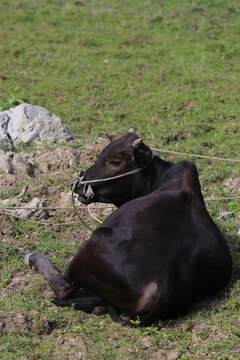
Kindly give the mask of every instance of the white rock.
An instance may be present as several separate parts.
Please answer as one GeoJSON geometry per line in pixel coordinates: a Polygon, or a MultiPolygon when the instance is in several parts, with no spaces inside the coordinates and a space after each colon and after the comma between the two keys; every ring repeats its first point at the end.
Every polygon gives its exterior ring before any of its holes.
{"type": "Polygon", "coordinates": [[[54,114],[50,117],[46,123],[46,119],[38,117],[37,120],[39,128],[39,137],[40,141],[44,141],[53,143],[61,140],[68,141],[73,140],[73,135],[67,127],[63,124],[61,119],[55,115],[54,114]]]}
{"type": "Polygon", "coordinates": [[[5,150],[3,151],[8,151],[12,149],[13,148],[13,144],[11,140],[4,129],[0,123],[0,149],[5,150]]]}
{"type": "Polygon", "coordinates": [[[43,107],[31,105],[24,103],[13,108],[8,111],[8,116],[11,118],[8,122],[7,129],[8,133],[12,140],[14,145],[17,145],[21,143],[27,144],[34,140],[44,141],[52,143],[60,140],[69,141],[73,139],[73,135],[69,129],[63,124],[60,118],[55,115],[51,115],[49,111],[43,107]]]}
{"type": "Polygon", "coordinates": [[[1,111],[0,114],[0,124],[5,131],[7,129],[8,121],[10,120],[9,111],[7,110],[5,111],[1,111]]]}

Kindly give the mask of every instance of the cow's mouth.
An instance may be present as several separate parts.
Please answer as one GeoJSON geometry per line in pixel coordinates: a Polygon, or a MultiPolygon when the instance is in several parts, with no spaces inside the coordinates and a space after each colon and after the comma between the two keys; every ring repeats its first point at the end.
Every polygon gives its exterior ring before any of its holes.
{"type": "Polygon", "coordinates": [[[91,203],[92,201],[92,199],[90,199],[84,196],[80,195],[79,194],[78,199],[82,204],[87,205],[91,203]]]}
{"type": "Polygon", "coordinates": [[[75,194],[79,195],[78,196],[78,199],[81,203],[85,205],[90,204],[93,200],[94,193],[92,189],[91,185],[76,185],[73,190],[73,183],[72,185],[70,181],[70,185],[75,194]]]}

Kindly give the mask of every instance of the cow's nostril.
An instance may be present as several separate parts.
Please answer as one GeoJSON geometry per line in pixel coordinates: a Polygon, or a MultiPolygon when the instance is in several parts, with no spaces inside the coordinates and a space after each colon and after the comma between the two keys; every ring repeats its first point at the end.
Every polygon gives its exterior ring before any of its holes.
{"type": "Polygon", "coordinates": [[[70,180],[69,184],[71,189],[72,187],[73,189],[73,186],[76,180],[81,181],[84,179],[86,172],[86,170],[80,169],[78,173],[76,178],[74,180],[74,178],[70,180]]]}
{"type": "Polygon", "coordinates": [[[82,169],[80,169],[79,173],[79,177],[82,178],[85,176],[86,171],[82,169]]]}

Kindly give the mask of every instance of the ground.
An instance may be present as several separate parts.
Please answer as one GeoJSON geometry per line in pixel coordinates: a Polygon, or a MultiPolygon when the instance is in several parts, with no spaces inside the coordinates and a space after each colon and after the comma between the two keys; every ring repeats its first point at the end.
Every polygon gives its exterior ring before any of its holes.
{"type": "MultiPolygon", "coordinates": [[[[49,210],[50,218],[40,221],[57,224],[63,222],[75,224],[62,226],[50,225],[46,226],[12,218],[1,213],[0,237],[2,246],[0,251],[1,275],[0,349],[2,359],[90,359],[98,358],[109,359],[130,359],[135,358],[144,359],[235,359],[239,358],[239,326],[240,320],[239,309],[240,303],[239,272],[239,249],[240,241],[234,230],[240,223],[236,213],[234,218],[229,218],[227,226],[225,220],[220,223],[230,245],[234,260],[234,272],[232,281],[227,289],[213,297],[200,299],[185,316],[163,322],[159,322],[150,327],[141,329],[128,329],[112,322],[108,315],[101,316],[91,315],[68,308],[58,308],[50,302],[53,294],[43,276],[22,263],[26,253],[34,251],[42,252],[50,257],[59,269],[64,270],[77,249],[89,236],[90,232],[80,224],[73,209],[49,210]]],[[[56,207],[63,206],[69,206],[62,194],[69,192],[68,183],[78,167],[87,168],[108,141],[94,139],[90,144],[78,141],[73,145],[60,145],[51,150],[47,147],[24,149],[18,152],[34,165],[34,176],[18,177],[17,172],[12,175],[1,173],[1,200],[10,197],[10,203],[21,190],[21,186],[27,186],[27,190],[18,200],[17,206],[22,206],[35,197],[45,200],[47,206],[56,207]],[[55,158],[56,153],[61,154],[62,158],[61,165],[49,168],[55,158]],[[63,155],[71,153],[76,162],[69,166],[69,158],[63,155]],[[46,161],[44,169],[38,159],[39,152],[46,161]]],[[[233,172],[232,176],[226,179],[224,183],[230,193],[234,194],[237,178],[233,172]]],[[[84,220],[94,228],[98,225],[90,216],[83,205],[84,210],[80,210],[84,220]]],[[[104,219],[106,209],[100,207],[94,210],[99,219],[104,219]]],[[[206,186],[205,194],[210,187],[206,186]]]]}
{"type": "MultiPolygon", "coordinates": [[[[79,166],[88,167],[96,157],[95,146],[102,146],[107,133],[124,133],[133,125],[149,145],[158,148],[240,160],[239,45],[239,19],[240,5],[238,0],[195,0],[191,1],[173,0],[80,0],[2,0],[0,6],[0,110],[4,110],[23,102],[43,106],[62,118],[63,122],[70,128],[79,142],[54,147],[14,149],[15,170],[23,172],[17,176],[0,172],[0,199],[16,198],[27,185],[27,192],[20,199],[25,203],[37,196],[43,198],[47,205],[60,205],[61,194],[68,191],[68,182],[79,166]],[[17,156],[27,154],[36,165],[34,178],[31,171],[25,175],[17,156]],[[46,166],[50,152],[56,159],[46,166]],[[61,161],[55,156],[61,147],[61,161]]],[[[97,317],[68,309],[57,309],[51,302],[52,294],[44,278],[27,267],[22,261],[26,252],[38,251],[49,255],[60,269],[64,269],[81,242],[90,235],[79,223],[71,226],[42,226],[12,219],[1,214],[0,229],[1,244],[0,251],[0,332],[0,359],[8,359],[137,359],[198,359],[235,360],[240,358],[239,343],[240,264],[239,215],[239,199],[219,202],[207,202],[207,208],[224,233],[232,252],[234,268],[232,279],[227,289],[212,298],[203,299],[184,316],[143,329],[127,329],[113,323],[108,316],[97,317]],[[226,210],[236,215],[223,220],[219,219],[226,210]]],[[[204,196],[213,197],[239,196],[240,165],[236,162],[207,160],[183,156],[172,156],[158,152],[163,158],[175,161],[186,159],[196,161],[204,196]]],[[[50,211],[52,223],[78,221],[71,210],[50,211]]],[[[87,221],[93,226],[98,225],[89,218],[88,212],[84,212],[87,221]]]]}

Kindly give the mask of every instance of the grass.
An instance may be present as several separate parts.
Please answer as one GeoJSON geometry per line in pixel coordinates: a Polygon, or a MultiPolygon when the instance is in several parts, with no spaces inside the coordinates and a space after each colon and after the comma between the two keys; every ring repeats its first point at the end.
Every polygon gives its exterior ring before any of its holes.
{"type": "MultiPolygon", "coordinates": [[[[75,134],[81,137],[80,145],[112,132],[122,133],[134,126],[147,143],[156,147],[185,152],[240,159],[239,82],[240,69],[239,56],[239,1],[205,0],[167,0],[124,0],[120,1],[96,0],[9,0],[0,2],[0,111],[24,102],[46,107],[61,118],[75,134]]],[[[56,309],[50,301],[52,294],[42,276],[31,271],[21,262],[25,253],[31,251],[43,252],[51,257],[59,268],[64,269],[86,234],[85,230],[76,228],[46,229],[20,221],[11,222],[3,216],[0,224],[3,228],[0,255],[1,276],[0,321],[13,311],[24,316],[27,325],[21,333],[19,325],[8,331],[0,326],[0,359],[16,359],[24,355],[28,359],[78,359],[81,355],[83,359],[146,359],[163,358],[163,352],[176,351],[181,360],[199,359],[240,360],[239,339],[240,274],[239,237],[236,232],[240,226],[237,218],[221,221],[217,220],[221,211],[234,211],[237,217],[239,210],[239,200],[208,203],[208,210],[221,227],[231,247],[234,263],[234,275],[227,290],[196,307],[185,316],[141,329],[126,329],[114,324],[108,316],[97,317],[67,309],[56,309]]],[[[238,163],[220,162],[190,158],[196,162],[205,196],[214,195],[218,197],[240,194],[223,185],[228,177],[240,178],[240,167],[238,163]]],[[[64,187],[60,179],[50,175],[29,181],[29,184],[64,187]]],[[[0,189],[2,199],[19,193],[20,183],[8,189],[0,189]]],[[[162,156],[177,161],[179,157],[162,156]]],[[[56,222],[61,220],[61,215],[56,214],[56,222]]],[[[35,150],[34,146],[26,151],[35,150]]]]}

